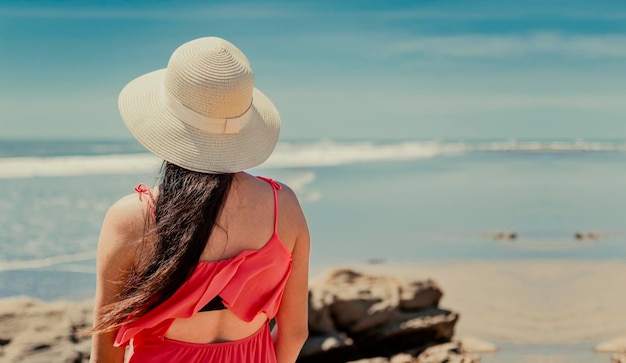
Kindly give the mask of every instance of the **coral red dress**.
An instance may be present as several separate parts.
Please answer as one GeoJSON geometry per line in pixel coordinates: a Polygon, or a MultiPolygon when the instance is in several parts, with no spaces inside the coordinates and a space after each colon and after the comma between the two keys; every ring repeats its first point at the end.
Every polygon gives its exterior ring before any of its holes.
{"type": "MultiPolygon", "coordinates": [[[[221,298],[223,306],[245,321],[250,322],[262,312],[270,319],[276,316],[288,277],[291,271],[291,255],[278,236],[277,229],[278,206],[277,191],[281,186],[273,180],[262,178],[272,186],[274,194],[274,233],[264,247],[258,250],[245,250],[233,258],[208,262],[200,262],[188,280],[167,300],[143,316],[124,326],[118,331],[115,341],[115,346],[123,346],[130,343],[132,347],[132,354],[129,361],[133,363],[162,362],[258,362],[269,363],[276,362],[274,347],[267,322],[255,334],[241,340],[206,344],[198,344],[172,340],[164,336],[175,319],[191,317],[217,298],[221,298]]],[[[140,185],[136,190],[141,194],[151,194],[145,186],[140,185]]],[[[152,208],[151,200],[147,203],[152,208]]]]}

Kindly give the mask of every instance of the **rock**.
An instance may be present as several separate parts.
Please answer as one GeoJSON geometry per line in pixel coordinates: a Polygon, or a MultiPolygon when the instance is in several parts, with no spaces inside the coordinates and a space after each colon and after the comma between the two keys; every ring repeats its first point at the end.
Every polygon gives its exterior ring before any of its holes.
{"type": "Polygon", "coordinates": [[[605,236],[603,233],[593,232],[577,232],[574,234],[574,238],[578,240],[596,240],[601,238],[605,236]]]}
{"type": "Polygon", "coordinates": [[[597,344],[594,349],[596,352],[613,353],[617,353],[626,352],[626,334],[607,341],[597,344]]]}
{"type": "Polygon", "coordinates": [[[310,287],[310,302],[313,309],[319,311],[311,316],[309,323],[311,329],[315,331],[328,331],[330,325],[327,320],[331,315],[336,330],[352,333],[362,332],[383,324],[398,314],[400,298],[400,283],[396,278],[385,276],[374,276],[366,275],[347,269],[341,269],[333,271],[310,287]],[[328,313],[323,310],[329,308],[328,313]]]}
{"type": "Polygon", "coordinates": [[[507,240],[511,241],[517,239],[518,235],[516,232],[510,231],[512,232],[503,231],[501,232],[497,232],[489,233],[488,236],[493,239],[496,240],[507,240]]]}
{"type": "Polygon", "coordinates": [[[447,341],[452,338],[454,331],[454,327],[459,315],[450,311],[436,308],[431,308],[418,312],[404,313],[381,327],[368,332],[368,336],[377,336],[386,339],[398,339],[406,336],[417,340],[420,335],[426,335],[434,341],[447,341]]]}
{"type": "Polygon", "coordinates": [[[478,356],[472,353],[465,352],[460,342],[452,342],[449,343],[433,346],[427,349],[417,357],[416,363],[479,363],[480,359],[478,356]]]}
{"type": "Polygon", "coordinates": [[[614,354],[611,359],[612,359],[611,362],[614,363],[626,363],[626,353],[622,353],[618,354],[614,354]]]}
{"type": "Polygon", "coordinates": [[[412,363],[416,362],[416,357],[410,354],[406,353],[402,353],[395,355],[390,358],[382,357],[367,358],[349,362],[347,363],[412,363]]]}
{"type": "Polygon", "coordinates": [[[341,354],[341,351],[349,347],[353,344],[353,341],[344,334],[336,333],[329,333],[327,334],[320,334],[310,335],[301,350],[300,355],[303,356],[310,356],[314,355],[319,356],[327,355],[328,353],[333,354],[341,354]]]}
{"type": "Polygon", "coordinates": [[[347,269],[341,269],[328,272],[311,283],[309,293],[309,329],[311,333],[297,361],[301,363],[314,362],[337,363],[351,362],[368,363],[411,363],[416,361],[416,356],[429,346],[450,341],[453,336],[455,325],[458,319],[458,314],[437,307],[443,294],[437,284],[431,280],[405,282],[392,276],[373,276],[347,269]]]}
{"type": "Polygon", "coordinates": [[[316,296],[317,300],[313,300],[313,293],[309,290],[308,315],[308,326],[310,334],[321,333],[334,333],[337,331],[331,316],[330,300],[327,302],[323,300],[331,295],[320,296],[316,296]]]}
{"type": "Polygon", "coordinates": [[[368,358],[352,361],[346,363],[390,363],[390,359],[382,357],[375,357],[373,358],[368,358]]]}
{"type": "Polygon", "coordinates": [[[458,340],[461,344],[465,352],[472,353],[492,353],[498,351],[497,346],[492,343],[478,339],[478,338],[470,336],[465,336],[458,340]]]}
{"type": "Polygon", "coordinates": [[[411,363],[416,362],[416,358],[410,354],[405,353],[401,353],[394,356],[389,360],[389,363],[411,363]]]}
{"type": "Polygon", "coordinates": [[[416,357],[414,352],[409,352],[397,354],[390,358],[378,357],[348,362],[351,363],[479,363],[480,359],[477,355],[466,351],[460,342],[453,342],[429,347],[416,357]]]}
{"type": "Polygon", "coordinates": [[[432,280],[429,279],[425,281],[415,281],[400,285],[400,308],[404,310],[418,310],[433,307],[437,307],[443,294],[438,285],[432,280]]]}

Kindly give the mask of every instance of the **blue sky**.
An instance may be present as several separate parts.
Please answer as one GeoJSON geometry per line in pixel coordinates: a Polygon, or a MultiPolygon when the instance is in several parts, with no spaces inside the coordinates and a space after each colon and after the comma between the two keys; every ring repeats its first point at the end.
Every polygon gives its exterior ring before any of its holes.
{"type": "Polygon", "coordinates": [[[247,54],[255,72],[256,86],[270,96],[281,112],[283,123],[282,139],[329,139],[574,138],[626,138],[626,3],[619,1],[342,1],[320,0],[316,1],[132,1],[0,1],[0,138],[130,138],[117,113],[116,96],[128,80],[166,65],[171,52],[185,41],[204,36],[221,36],[231,41],[247,54]]]}

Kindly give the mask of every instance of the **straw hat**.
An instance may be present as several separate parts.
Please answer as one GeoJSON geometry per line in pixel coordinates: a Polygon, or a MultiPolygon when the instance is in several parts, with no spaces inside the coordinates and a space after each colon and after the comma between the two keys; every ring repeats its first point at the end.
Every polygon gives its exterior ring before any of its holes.
{"type": "Polygon", "coordinates": [[[269,98],[255,88],[252,70],[248,60],[242,52],[228,41],[213,36],[193,40],[182,45],[173,53],[166,68],[146,74],[128,83],[119,95],[119,109],[124,123],[137,140],[149,150],[167,161],[190,170],[208,173],[227,173],[241,171],[261,164],[270,156],[277,142],[280,128],[280,118],[277,110],[269,98]]]}

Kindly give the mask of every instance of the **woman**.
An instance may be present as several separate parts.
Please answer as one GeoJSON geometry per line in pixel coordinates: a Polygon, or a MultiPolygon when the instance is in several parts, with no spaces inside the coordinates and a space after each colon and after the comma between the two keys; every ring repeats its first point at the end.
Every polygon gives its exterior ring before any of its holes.
{"type": "Polygon", "coordinates": [[[276,145],[280,124],[278,113],[271,101],[253,86],[253,76],[248,60],[240,50],[225,40],[213,37],[193,40],[179,47],[172,55],[166,69],[149,73],[130,82],[119,95],[119,108],[128,130],[148,149],[165,160],[159,186],[152,191],[142,184],[136,188],[137,193],[122,198],[111,207],[104,220],[98,245],[96,294],[91,362],[123,362],[127,345],[130,362],[294,362],[307,336],[307,308],[309,236],[304,216],[293,192],[272,180],[254,177],[242,171],[260,164],[268,158],[276,145]],[[274,317],[276,323],[270,334],[269,321],[274,317]]]}

